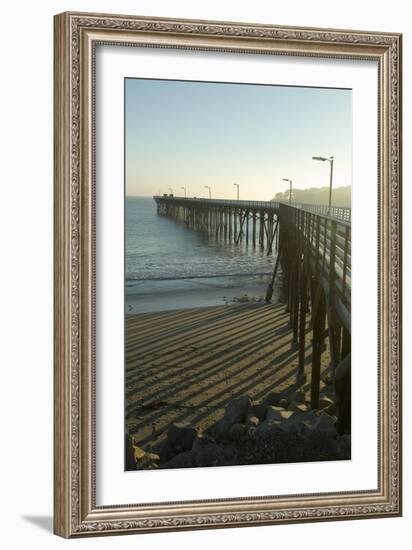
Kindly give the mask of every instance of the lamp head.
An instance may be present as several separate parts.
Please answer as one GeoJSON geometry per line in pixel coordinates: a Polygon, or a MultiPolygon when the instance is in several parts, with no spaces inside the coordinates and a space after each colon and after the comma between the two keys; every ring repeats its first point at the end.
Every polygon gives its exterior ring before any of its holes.
{"type": "Polygon", "coordinates": [[[327,158],[318,156],[313,156],[312,159],[315,160],[324,161],[328,160],[327,158]]]}

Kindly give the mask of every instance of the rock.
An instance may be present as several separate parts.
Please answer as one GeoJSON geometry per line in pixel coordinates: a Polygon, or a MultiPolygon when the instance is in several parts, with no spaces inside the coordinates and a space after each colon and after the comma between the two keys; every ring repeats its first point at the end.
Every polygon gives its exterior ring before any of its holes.
{"type": "Polygon", "coordinates": [[[179,452],[188,451],[192,448],[193,442],[197,435],[197,430],[189,423],[174,423],[170,425],[167,433],[168,439],[172,448],[174,452],[179,453],[179,452]]]}
{"type": "Polygon", "coordinates": [[[252,426],[248,428],[247,432],[248,436],[252,439],[255,439],[258,433],[258,429],[261,424],[260,423],[258,427],[256,427],[252,426]]]}
{"type": "MultiPolygon", "coordinates": [[[[333,382],[333,377],[331,373],[327,373],[321,380],[321,384],[322,382],[324,386],[327,385],[332,384],[333,382]]],[[[322,389],[321,387],[320,389],[322,389]]]]}
{"type": "Polygon", "coordinates": [[[245,396],[241,396],[229,402],[226,408],[224,416],[222,420],[218,423],[217,428],[218,432],[222,434],[228,431],[233,424],[244,423],[248,413],[249,408],[251,407],[252,403],[251,399],[246,395],[245,396]]]}
{"type": "Polygon", "coordinates": [[[170,460],[166,463],[160,466],[161,469],[184,468],[193,467],[194,463],[194,459],[192,451],[186,451],[176,455],[170,460]]]}
{"type": "Polygon", "coordinates": [[[205,437],[201,437],[196,439],[194,443],[191,451],[193,464],[195,466],[206,466],[213,465],[216,461],[217,455],[219,452],[219,446],[210,438],[205,437]]]}
{"type": "Polygon", "coordinates": [[[304,436],[313,429],[314,424],[318,418],[316,414],[312,411],[308,410],[309,411],[298,412],[294,412],[292,416],[287,420],[282,422],[279,428],[282,431],[288,433],[296,433],[304,436]]]}
{"type": "Polygon", "coordinates": [[[286,410],[284,408],[275,406],[271,406],[267,408],[266,419],[268,421],[272,420],[279,421],[287,420],[293,416],[295,414],[294,411],[286,410]]]}
{"type": "Polygon", "coordinates": [[[151,465],[158,465],[160,461],[160,458],[158,454],[152,453],[146,453],[144,461],[150,464],[151,465]]]}
{"type": "Polygon", "coordinates": [[[323,394],[322,393],[319,397],[319,409],[323,409],[334,403],[333,399],[327,395],[323,394]]]}
{"type": "Polygon", "coordinates": [[[305,404],[301,403],[291,402],[288,407],[289,410],[297,412],[307,412],[308,410],[308,406],[305,404]]]}
{"type": "Polygon", "coordinates": [[[134,445],[133,448],[134,452],[134,456],[136,463],[137,463],[143,459],[146,453],[141,447],[134,445]]]}
{"type": "Polygon", "coordinates": [[[270,406],[278,406],[281,399],[285,397],[284,393],[280,392],[275,392],[273,391],[266,395],[262,402],[266,407],[266,408],[270,406]]]}
{"type": "Polygon", "coordinates": [[[332,416],[337,414],[337,407],[335,403],[332,403],[332,404],[322,409],[322,411],[332,416]]]}
{"type": "Polygon", "coordinates": [[[282,423],[281,421],[277,420],[272,420],[266,419],[255,429],[255,433],[256,437],[272,438],[279,429],[282,423]]]}
{"type": "Polygon", "coordinates": [[[336,434],[336,429],[335,425],[337,420],[336,417],[331,416],[324,412],[323,411],[313,424],[313,429],[317,431],[328,432],[336,434]]]}
{"type": "Polygon", "coordinates": [[[257,403],[252,405],[249,409],[249,415],[251,416],[255,416],[260,420],[258,421],[263,421],[265,417],[266,413],[266,407],[267,406],[262,403],[257,403]]]}
{"type": "Polygon", "coordinates": [[[154,444],[151,450],[156,454],[158,454],[160,458],[160,462],[163,463],[169,461],[175,454],[168,438],[166,438],[161,441],[154,444]]]}
{"type": "Polygon", "coordinates": [[[196,437],[193,442],[192,447],[192,452],[196,452],[196,450],[202,447],[205,443],[205,442],[209,440],[203,433],[198,433],[196,437]]]}
{"type": "Polygon", "coordinates": [[[337,438],[336,445],[337,453],[340,458],[345,459],[350,459],[351,457],[351,437],[349,434],[345,434],[337,438]]]}
{"type": "Polygon", "coordinates": [[[305,392],[303,389],[299,389],[292,393],[291,397],[290,395],[290,399],[291,403],[293,401],[297,403],[306,403],[305,392]]]}
{"type": "Polygon", "coordinates": [[[229,431],[230,435],[235,438],[239,438],[243,436],[247,431],[247,426],[243,424],[239,423],[237,423],[232,425],[229,431]]]}
{"type": "Polygon", "coordinates": [[[139,446],[134,446],[134,454],[136,465],[136,469],[140,470],[141,469],[152,469],[158,466],[160,462],[160,458],[158,454],[146,452],[139,446]]]}
{"type": "Polygon", "coordinates": [[[258,426],[260,421],[258,417],[254,415],[249,415],[247,418],[245,423],[246,427],[256,427],[258,426]]]}

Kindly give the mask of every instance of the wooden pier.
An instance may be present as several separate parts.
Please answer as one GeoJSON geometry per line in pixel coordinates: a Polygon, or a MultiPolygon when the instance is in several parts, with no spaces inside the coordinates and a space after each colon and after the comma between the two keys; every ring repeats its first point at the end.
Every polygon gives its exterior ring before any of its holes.
{"type": "MultiPolygon", "coordinates": [[[[267,253],[277,255],[272,279],[269,283],[266,300],[270,301],[275,277],[283,277],[284,299],[289,317],[293,345],[299,349],[298,374],[303,380],[308,321],[312,331],[311,408],[318,408],[319,398],[321,354],[326,348],[325,342],[328,338],[331,361],[331,375],[335,373],[339,364],[339,380],[344,380],[345,388],[350,387],[351,313],[351,208],[346,208],[299,204],[287,204],[274,201],[244,201],[185,198],[165,195],[154,197],[157,207],[157,213],[174,219],[192,229],[206,232],[225,242],[263,248],[267,253]]],[[[351,421],[347,417],[343,422],[351,421]]]]}

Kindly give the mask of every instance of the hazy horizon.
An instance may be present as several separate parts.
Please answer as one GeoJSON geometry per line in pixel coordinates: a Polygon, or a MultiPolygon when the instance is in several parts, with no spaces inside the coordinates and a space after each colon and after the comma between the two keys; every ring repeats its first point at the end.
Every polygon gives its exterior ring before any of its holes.
{"type": "Polygon", "coordinates": [[[237,189],[233,183],[240,185],[240,199],[271,200],[276,193],[286,191],[290,185],[283,178],[293,179],[293,188],[300,189],[323,187],[329,184],[329,162],[312,161],[312,156],[335,156],[333,188],[352,185],[352,91],[344,89],[310,88],[266,85],[132,79],[125,79],[125,106],[126,196],[146,197],[171,192],[176,196],[185,194],[181,187],[185,187],[187,196],[208,197],[207,185],[211,187],[212,198],[236,198],[237,189]]]}
{"type": "MultiPolygon", "coordinates": [[[[158,195],[158,192],[153,195],[138,195],[128,194],[127,191],[125,197],[130,198],[154,198],[152,197],[158,195]]],[[[350,186],[343,186],[337,187],[333,186],[333,191],[341,190],[348,187],[352,187],[350,186]]],[[[302,188],[295,188],[300,190],[301,191],[308,191],[314,188],[310,187],[304,187],[302,188]]],[[[181,197],[185,193],[179,194],[180,193],[175,193],[176,198],[177,197],[181,197]]],[[[203,198],[208,198],[208,193],[205,189],[204,197],[203,198]]],[[[315,189],[327,189],[326,185],[321,187],[315,189]]],[[[288,192],[288,189],[286,189],[281,192],[288,192]]],[[[188,198],[193,197],[192,195],[187,195],[188,198]]],[[[272,200],[276,197],[272,197],[272,198],[267,200],[272,200]]],[[[202,197],[198,196],[197,198],[202,198],[202,197]]],[[[216,197],[214,198],[218,198],[220,197],[216,197]]],[[[229,197],[232,198],[234,197],[229,197]]]]}

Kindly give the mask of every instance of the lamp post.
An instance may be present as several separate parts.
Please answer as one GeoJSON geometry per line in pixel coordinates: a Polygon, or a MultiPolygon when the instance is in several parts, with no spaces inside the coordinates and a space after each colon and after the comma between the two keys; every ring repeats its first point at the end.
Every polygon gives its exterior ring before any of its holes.
{"type": "Polygon", "coordinates": [[[209,186],[204,186],[205,189],[206,187],[209,191],[209,199],[211,199],[211,187],[209,186]]]}
{"type": "Polygon", "coordinates": [[[331,214],[332,196],[332,189],[333,173],[334,157],[332,156],[328,158],[328,157],[315,156],[311,159],[324,162],[325,161],[329,161],[330,165],[330,174],[329,195],[329,203],[328,207],[329,215],[331,214]]]}
{"type": "Polygon", "coordinates": [[[286,182],[289,182],[290,186],[289,195],[289,204],[291,204],[292,200],[292,181],[291,179],[283,178],[282,180],[286,182]]]}
{"type": "Polygon", "coordinates": [[[186,198],[186,187],[181,187],[179,188],[184,190],[184,198],[186,198]]]}
{"type": "Polygon", "coordinates": [[[239,184],[235,183],[233,185],[237,187],[237,200],[239,200],[239,184]]]}

